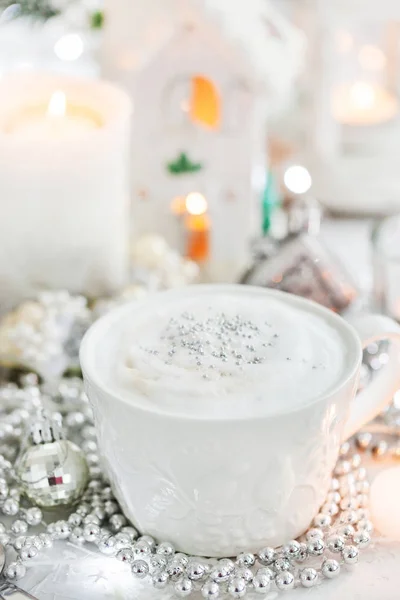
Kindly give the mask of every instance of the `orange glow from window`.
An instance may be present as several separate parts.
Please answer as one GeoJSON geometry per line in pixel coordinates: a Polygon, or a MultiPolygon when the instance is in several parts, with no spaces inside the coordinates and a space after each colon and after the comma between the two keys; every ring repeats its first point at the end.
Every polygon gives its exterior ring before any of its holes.
{"type": "Polygon", "coordinates": [[[213,129],[219,128],[220,120],[220,100],[218,92],[214,84],[207,78],[200,76],[195,76],[192,80],[190,111],[189,113],[192,121],[213,129]]]}

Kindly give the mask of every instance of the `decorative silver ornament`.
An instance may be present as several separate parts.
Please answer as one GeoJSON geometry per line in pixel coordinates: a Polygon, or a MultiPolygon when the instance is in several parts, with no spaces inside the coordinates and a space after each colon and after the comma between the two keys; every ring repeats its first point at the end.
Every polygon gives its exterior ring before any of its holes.
{"type": "Polygon", "coordinates": [[[271,580],[269,576],[262,572],[258,571],[254,577],[252,583],[254,591],[259,594],[266,594],[269,592],[271,584],[271,580]]]}
{"type": "Polygon", "coordinates": [[[11,530],[13,534],[17,535],[21,535],[26,533],[28,529],[28,525],[27,522],[20,519],[16,519],[11,525],[11,530]]]}
{"type": "Polygon", "coordinates": [[[86,541],[83,530],[81,527],[77,526],[72,529],[70,537],[70,541],[72,544],[81,545],[86,541]]]}
{"type": "Polygon", "coordinates": [[[327,514],[322,513],[318,513],[314,519],[314,524],[316,528],[326,529],[326,528],[330,527],[332,520],[331,516],[327,514]]]}
{"type": "Polygon", "coordinates": [[[17,475],[24,492],[31,501],[39,507],[48,508],[61,505],[70,505],[77,501],[82,494],[88,482],[88,468],[83,454],[79,447],[68,440],[62,439],[61,424],[58,418],[44,416],[32,426],[31,437],[34,445],[27,448],[18,462],[17,469],[17,475]]]}
{"type": "Polygon", "coordinates": [[[271,547],[264,547],[264,548],[260,550],[257,554],[258,559],[261,564],[264,565],[268,566],[272,564],[275,560],[277,556],[275,549],[271,547]]]}
{"type": "Polygon", "coordinates": [[[133,547],[134,552],[137,556],[141,557],[145,557],[151,554],[151,548],[147,542],[142,540],[136,542],[133,547]]]}
{"type": "Polygon", "coordinates": [[[338,561],[334,559],[326,559],[323,563],[321,569],[322,573],[326,578],[331,579],[335,578],[336,577],[340,574],[340,565],[338,561]]]}
{"type": "Polygon", "coordinates": [[[308,567],[300,571],[299,576],[300,582],[302,586],[308,588],[312,587],[318,583],[318,574],[317,570],[313,568],[308,567]]]}
{"type": "Polygon", "coordinates": [[[367,530],[360,530],[355,533],[353,537],[354,544],[359,547],[363,548],[369,545],[371,538],[367,530]]]}
{"type": "Polygon", "coordinates": [[[95,524],[88,524],[90,525],[86,525],[83,529],[83,534],[86,541],[92,543],[96,543],[100,540],[101,531],[99,526],[95,524]]]}
{"type": "Polygon", "coordinates": [[[116,539],[112,536],[107,536],[107,537],[100,540],[98,544],[98,547],[101,553],[104,554],[108,556],[115,556],[118,550],[118,547],[116,539]]]}
{"type": "Polygon", "coordinates": [[[125,516],[121,514],[116,513],[114,514],[113,514],[109,520],[110,528],[111,526],[112,531],[116,533],[120,531],[127,523],[125,516]]]}
{"type": "Polygon", "coordinates": [[[167,573],[164,571],[165,572],[160,572],[152,576],[152,582],[153,586],[157,589],[164,589],[167,585],[169,581],[169,577],[167,573]]]}
{"type": "Polygon", "coordinates": [[[247,567],[239,567],[237,568],[236,568],[234,573],[236,577],[241,578],[245,580],[246,584],[250,584],[252,582],[253,578],[253,573],[251,569],[247,567]]]}
{"type": "Polygon", "coordinates": [[[117,560],[118,560],[125,563],[132,563],[134,560],[134,555],[133,551],[129,548],[122,548],[117,552],[116,556],[117,560]]]}
{"type": "Polygon", "coordinates": [[[170,577],[171,581],[177,581],[184,574],[185,570],[185,568],[183,564],[177,559],[173,558],[168,564],[166,571],[170,577]]]}
{"type": "Polygon", "coordinates": [[[207,570],[204,564],[200,562],[195,559],[189,559],[189,563],[186,567],[186,572],[189,579],[193,581],[199,581],[207,574],[207,570]]]}
{"type": "Polygon", "coordinates": [[[315,538],[309,542],[307,546],[307,550],[309,554],[315,556],[319,556],[323,554],[325,549],[325,544],[324,540],[319,538],[315,538]]]}
{"type": "Polygon", "coordinates": [[[150,558],[149,564],[150,568],[150,572],[153,574],[157,573],[157,572],[165,570],[167,566],[167,558],[163,556],[155,555],[150,558]]]}
{"type": "Polygon", "coordinates": [[[235,569],[234,563],[228,558],[222,558],[211,570],[210,574],[210,578],[217,583],[224,583],[229,580],[235,569]]]}
{"type": "Polygon", "coordinates": [[[352,538],[355,532],[355,529],[353,525],[349,524],[341,525],[338,529],[338,535],[346,539],[352,538]]]}
{"type": "Polygon", "coordinates": [[[140,579],[144,578],[148,575],[149,571],[149,567],[147,563],[145,561],[141,560],[136,560],[132,562],[131,566],[131,570],[134,576],[140,579]]]}
{"type": "Polygon", "coordinates": [[[174,589],[176,594],[180,597],[184,597],[188,596],[192,593],[193,589],[193,585],[192,581],[188,578],[187,577],[183,577],[183,578],[176,582],[174,589]]]}
{"type": "Polygon", "coordinates": [[[31,526],[36,526],[40,524],[42,520],[43,517],[42,512],[38,507],[34,507],[30,508],[25,511],[24,518],[27,524],[31,526]]]}
{"type": "Polygon", "coordinates": [[[24,577],[26,573],[26,567],[22,564],[18,562],[11,562],[6,568],[4,574],[7,579],[12,580],[16,580],[20,579],[24,577]]]}
{"type": "Polygon", "coordinates": [[[156,552],[157,554],[165,556],[171,556],[174,554],[175,550],[173,545],[169,542],[162,542],[162,543],[158,545],[156,552]]]}
{"type": "Polygon", "coordinates": [[[341,536],[336,534],[329,537],[328,536],[327,542],[327,546],[330,552],[335,553],[341,553],[343,549],[345,546],[345,539],[341,536]]]}
{"type": "Polygon", "coordinates": [[[245,596],[246,592],[246,581],[242,578],[238,577],[234,577],[230,582],[228,586],[228,592],[231,597],[236,598],[241,598],[245,596]]]}
{"type": "Polygon", "coordinates": [[[351,565],[355,565],[358,561],[359,555],[359,551],[357,547],[352,545],[348,545],[350,546],[345,546],[345,547],[342,552],[342,556],[345,563],[351,565]]]}
{"type": "Polygon", "coordinates": [[[10,516],[14,516],[18,514],[19,510],[19,502],[13,498],[9,498],[4,501],[2,508],[2,511],[5,515],[10,516]]]}
{"type": "Polygon", "coordinates": [[[201,593],[203,597],[207,600],[215,600],[219,597],[220,593],[220,589],[217,583],[213,582],[214,581],[209,581],[204,584],[201,589],[201,593]]]}
{"type": "Polygon", "coordinates": [[[275,580],[275,583],[278,589],[281,590],[286,591],[294,588],[295,580],[294,575],[289,571],[284,571],[280,573],[279,572],[275,580]]]}
{"type": "Polygon", "coordinates": [[[255,558],[254,554],[248,553],[242,553],[237,556],[236,563],[239,567],[250,567],[254,565],[255,563],[255,558]]]}
{"type": "Polygon", "coordinates": [[[272,566],[276,573],[281,573],[279,572],[287,571],[291,568],[291,564],[289,560],[285,557],[281,557],[276,559],[272,566]]]}
{"type": "Polygon", "coordinates": [[[21,549],[19,553],[19,557],[22,561],[26,561],[36,557],[38,553],[38,551],[36,547],[32,545],[33,546],[26,546],[21,549]]]}

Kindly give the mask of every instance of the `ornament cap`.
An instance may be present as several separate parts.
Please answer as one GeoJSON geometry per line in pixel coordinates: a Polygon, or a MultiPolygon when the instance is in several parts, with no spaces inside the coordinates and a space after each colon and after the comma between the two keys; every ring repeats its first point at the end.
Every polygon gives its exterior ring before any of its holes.
{"type": "Polygon", "coordinates": [[[45,411],[42,411],[38,419],[31,425],[31,439],[34,445],[38,445],[47,443],[51,443],[65,438],[64,437],[62,426],[62,418],[59,412],[50,414],[45,411]]]}

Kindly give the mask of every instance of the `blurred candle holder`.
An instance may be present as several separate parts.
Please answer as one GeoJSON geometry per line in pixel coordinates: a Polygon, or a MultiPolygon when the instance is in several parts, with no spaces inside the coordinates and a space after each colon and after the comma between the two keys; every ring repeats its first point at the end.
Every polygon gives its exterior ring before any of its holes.
{"type": "Polygon", "coordinates": [[[373,254],[374,288],[374,301],[377,309],[400,322],[400,215],[381,220],[374,229],[372,234],[373,254]]]}
{"type": "Polygon", "coordinates": [[[328,3],[323,0],[312,0],[310,4],[308,36],[311,42],[310,54],[309,99],[306,120],[307,126],[306,165],[313,174],[313,188],[317,197],[330,208],[342,213],[390,215],[400,210],[400,174],[398,167],[400,152],[398,141],[400,133],[399,69],[400,53],[400,3],[393,0],[362,0],[338,0],[328,3]]]}

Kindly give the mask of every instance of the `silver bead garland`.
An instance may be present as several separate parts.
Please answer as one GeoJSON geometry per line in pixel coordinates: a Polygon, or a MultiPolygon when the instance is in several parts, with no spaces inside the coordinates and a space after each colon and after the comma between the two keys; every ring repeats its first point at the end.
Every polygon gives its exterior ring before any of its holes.
{"type": "Polygon", "coordinates": [[[271,589],[279,592],[298,587],[310,588],[326,579],[332,579],[339,575],[341,570],[357,563],[360,550],[369,545],[372,526],[368,517],[368,483],[365,470],[360,464],[360,457],[348,443],[344,445],[335,469],[326,501],[307,532],[298,540],[291,540],[280,548],[263,547],[257,554],[241,553],[234,559],[208,559],[190,556],[177,552],[172,544],[166,541],[158,542],[150,536],[141,536],[129,523],[123,514],[101,470],[92,418],[83,389],[82,381],[78,378],[62,379],[53,394],[59,413],[63,416],[68,439],[74,440],[83,450],[91,470],[93,464],[98,470],[92,470],[88,486],[78,505],[71,509],[67,520],[45,522],[40,507],[30,505],[20,493],[14,465],[26,426],[32,427],[45,399],[44,388],[31,373],[18,384],[7,383],[0,387],[0,405],[6,407],[0,414],[0,431],[5,432],[3,439],[14,450],[0,456],[0,511],[12,519],[10,527],[0,524],[0,542],[17,552],[17,559],[6,566],[5,574],[8,579],[15,580],[24,577],[28,563],[56,540],[65,540],[78,546],[89,544],[95,545],[101,553],[126,564],[135,578],[146,580],[158,590],[171,585],[178,597],[186,597],[199,590],[204,598],[242,598],[249,592],[266,595],[271,589]],[[38,535],[29,535],[29,528],[40,526],[45,530],[38,535]]]}
{"type": "MultiPolygon", "coordinates": [[[[343,444],[326,500],[307,532],[298,540],[290,540],[280,548],[264,547],[255,554],[241,553],[236,558],[210,559],[186,555],[178,551],[167,541],[158,542],[148,535],[140,535],[124,516],[101,469],[92,414],[81,379],[77,377],[61,379],[57,386],[40,385],[36,374],[30,373],[21,377],[18,384],[7,382],[0,386],[0,510],[12,523],[8,526],[0,522],[0,543],[13,550],[18,557],[6,566],[4,574],[7,579],[16,580],[24,577],[29,562],[52,545],[54,540],[64,540],[76,545],[92,544],[102,553],[125,564],[135,578],[146,580],[157,589],[172,588],[177,596],[184,598],[198,591],[205,599],[242,598],[248,593],[264,595],[271,591],[279,592],[299,587],[310,588],[325,580],[333,579],[340,575],[342,569],[352,568],[359,560],[359,552],[369,544],[373,528],[369,519],[368,504],[369,485],[359,452],[369,452],[376,459],[389,455],[393,458],[400,458],[400,408],[394,404],[373,425],[370,431],[361,431],[352,442],[343,444]],[[75,442],[84,453],[89,470],[89,482],[78,504],[70,509],[67,520],[45,522],[41,508],[29,503],[23,494],[15,466],[27,428],[34,430],[38,414],[50,397],[52,406],[63,417],[67,439],[75,442]],[[31,527],[42,527],[42,532],[29,535],[31,527]]],[[[377,367],[367,356],[365,361],[369,376],[377,367]]]]}

